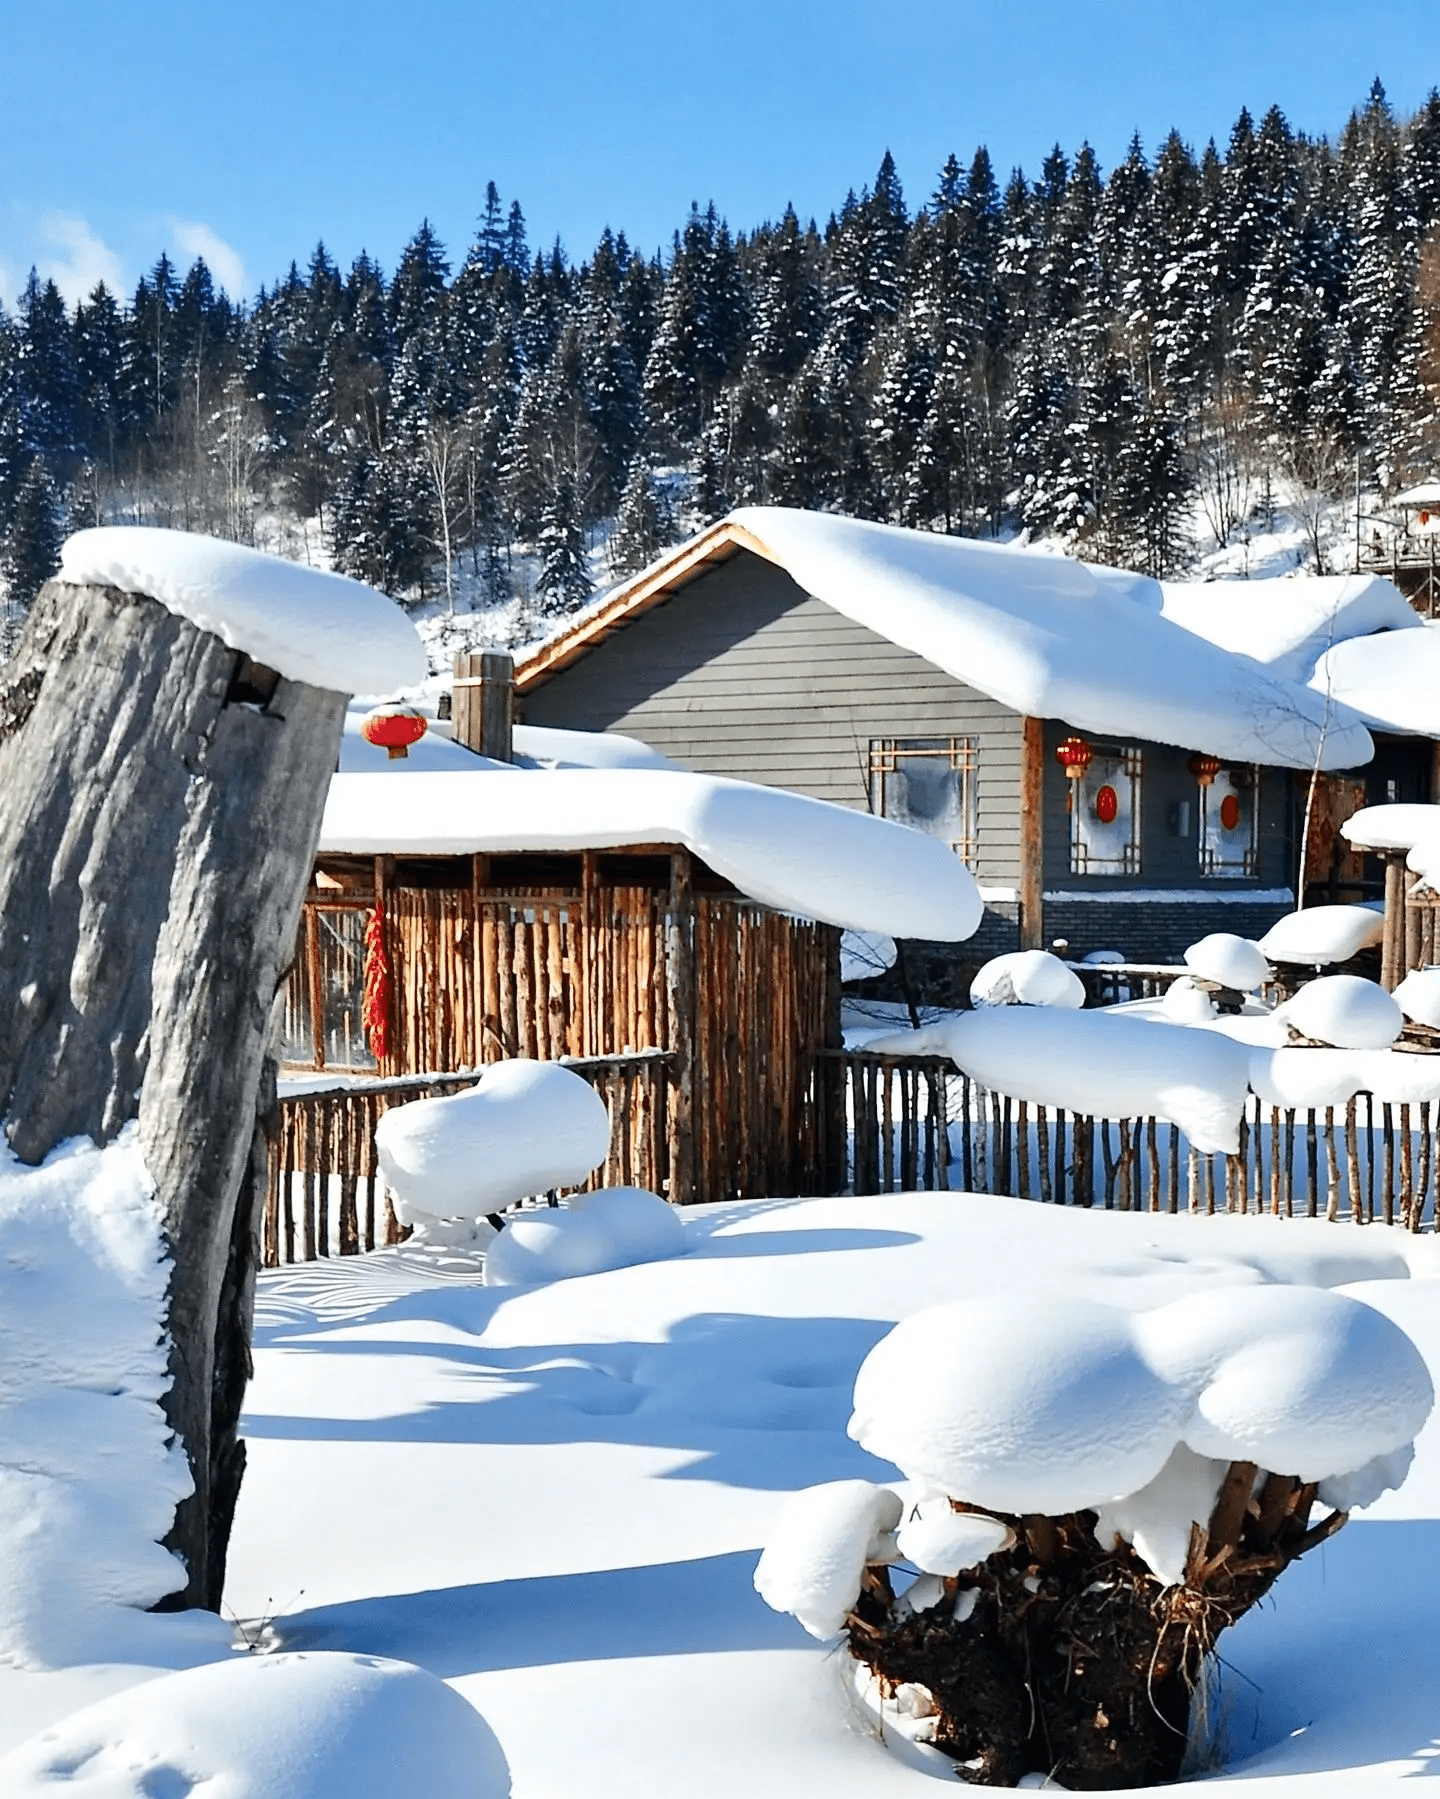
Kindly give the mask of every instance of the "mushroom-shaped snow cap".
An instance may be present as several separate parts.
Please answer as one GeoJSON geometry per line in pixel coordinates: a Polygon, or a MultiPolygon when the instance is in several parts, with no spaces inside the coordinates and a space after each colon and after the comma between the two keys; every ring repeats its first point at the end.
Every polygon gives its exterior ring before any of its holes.
{"type": "Polygon", "coordinates": [[[1426,967],[1408,973],[1395,989],[1392,996],[1406,1018],[1418,1024],[1440,1029],[1440,967],[1426,967]]]}
{"type": "Polygon", "coordinates": [[[754,1573],[754,1586],[772,1609],[792,1614],[812,1636],[824,1639],[839,1633],[860,1592],[866,1562],[890,1557],[885,1538],[901,1520],[902,1502],[891,1489],[861,1480],[843,1480],[811,1487],[792,1494],[781,1510],[754,1573]]]}
{"type": "Polygon", "coordinates": [[[1337,975],[1318,978],[1303,985],[1296,994],[1276,1010],[1275,1017],[1290,1026],[1299,1035],[1340,1049],[1373,1050],[1389,1048],[1403,1028],[1404,1016],[1394,998],[1376,983],[1356,976],[1337,975]]]}
{"type": "Polygon", "coordinates": [[[1207,935],[1184,951],[1184,960],[1194,976],[1240,992],[1254,992],[1271,977],[1271,968],[1258,944],[1232,933],[1219,932],[1207,935]]]}
{"type": "Polygon", "coordinates": [[[1137,1490],[1156,1477],[1178,1440],[1180,1424],[1191,1409],[1190,1396],[1157,1376],[1137,1349],[1126,1312],[1078,1297],[1026,1293],[960,1301],[914,1314],[896,1326],[867,1356],[857,1375],[849,1434],[873,1454],[892,1461],[909,1477],[972,1504],[1005,1512],[1058,1514],[1100,1504],[1137,1490]]]}
{"type": "Polygon", "coordinates": [[[1032,949],[1004,954],[984,964],[973,979],[970,991],[972,1006],[1024,1005],[1076,1010],[1084,1006],[1085,990],[1079,978],[1057,957],[1046,951],[1032,949]]]}
{"type": "Polygon", "coordinates": [[[899,1555],[925,1573],[948,1578],[981,1564],[992,1554],[1012,1546],[1016,1538],[1011,1528],[997,1519],[972,1511],[957,1512],[946,1496],[932,1496],[908,1507],[895,1535],[899,1555]]]}
{"type": "Polygon", "coordinates": [[[1147,1361],[1160,1378],[1194,1394],[1193,1409],[1181,1432],[1187,1445],[1200,1456],[1253,1462],[1270,1471],[1318,1481],[1357,1470],[1411,1442],[1432,1410],[1433,1390],[1426,1364],[1406,1332],[1380,1312],[1345,1294],[1311,1287],[1264,1285],[1208,1290],[1135,1317],[1135,1336],[1147,1361]]]}
{"type": "Polygon", "coordinates": [[[1258,942],[1258,948],[1273,962],[1319,967],[1347,961],[1362,949],[1379,942],[1383,933],[1383,916],[1364,905],[1329,905],[1311,907],[1283,916],[1258,942]]]}

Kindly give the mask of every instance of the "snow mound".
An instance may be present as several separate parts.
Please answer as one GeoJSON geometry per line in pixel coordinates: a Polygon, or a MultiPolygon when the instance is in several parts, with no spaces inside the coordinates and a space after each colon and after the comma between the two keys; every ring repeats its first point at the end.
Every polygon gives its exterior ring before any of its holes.
{"type": "Polygon", "coordinates": [[[362,774],[337,774],[330,782],[319,847],[323,852],[363,854],[463,854],[602,849],[642,844],[674,844],[688,848],[748,897],[772,908],[850,929],[933,940],[958,941],[973,935],[984,911],[975,879],[945,843],[892,821],[784,790],[717,777],[649,768],[562,769],[491,778],[478,758],[475,772],[430,769],[398,782],[362,774]]]}
{"type": "Polygon", "coordinates": [[[584,1216],[601,1230],[609,1247],[609,1266],[615,1268],[668,1259],[684,1253],[687,1247],[684,1225],[678,1211],[656,1193],[631,1185],[571,1194],[566,1202],[568,1208],[584,1216]]]}
{"type": "Polygon", "coordinates": [[[1203,988],[1191,976],[1181,976],[1171,983],[1159,1001],[1159,1009],[1166,1021],[1184,1025],[1202,1026],[1208,1024],[1220,1014],[1210,993],[1203,988]]]}
{"type": "Polygon", "coordinates": [[[903,1510],[900,1498],[891,1489],[861,1480],[841,1480],[807,1488],[791,1495],[780,1512],[754,1573],[754,1588],[772,1609],[792,1614],[811,1635],[823,1639],[838,1635],[859,1594],[865,1563],[886,1556],[885,1537],[899,1524],[903,1510]]]}
{"type": "Polygon", "coordinates": [[[1440,807],[1434,804],[1393,802],[1360,808],[1340,825],[1341,834],[1353,847],[1380,851],[1409,851],[1418,844],[1440,836],[1440,807]]]}
{"type": "Polygon", "coordinates": [[[513,747],[517,763],[530,767],[607,769],[622,768],[678,769],[681,765],[636,737],[619,733],[579,731],[561,728],[516,724],[513,729],[513,747]]]}
{"type": "Polygon", "coordinates": [[[1250,1087],[1266,1105],[1312,1109],[1342,1107],[1354,1094],[1369,1093],[1376,1104],[1413,1105],[1440,1100],[1440,1063],[1437,1058],[1388,1049],[1355,1050],[1295,1046],[1276,1048],[1257,1047],[1250,1052],[1250,1087]]]}
{"type": "Polygon", "coordinates": [[[1433,737],[1440,736],[1440,630],[1417,619],[1420,630],[1386,631],[1336,644],[1321,656],[1308,685],[1318,693],[1327,694],[1376,729],[1433,737]]]}
{"type": "Polygon", "coordinates": [[[18,1162],[0,1143],[0,1608],[0,1658],[44,1666],[123,1657],[156,1621],[144,1610],[185,1584],[182,1564],[159,1544],[192,1485],[183,1450],[173,1439],[159,1402],[168,1387],[165,1299],[169,1268],[158,1213],[134,1127],[102,1152],[83,1139],[60,1145],[38,1169],[18,1162]]]}
{"type": "Polygon", "coordinates": [[[1079,1010],[1085,1003],[1085,989],[1078,976],[1057,957],[1046,951],[1032,949],[1004,954],[984,964],[973,979],[970,990],[971,1003],[976,1008],[1015,1005],[1079,1010]]]}
{"type": "Polygon", "coordinates": [[[421,639],[398,606],[374,589],[341,575],[293,563],[241,545],[201,535],[159,528],[111,526],[86,529],[71,536],[62,548],[59,579],[70,583],[103,585],[150,598],[287,678],[343,693],[382,693],[421,682],[428,670],[421,639]]]}
{"type": "Polygon", "coordinates": [[[488,1244],[483,1277],[487,1286],[502,1287],[534,1285],[669,1259],[687,1252],[683,1220],[660,1196],[641,1188],[621,1187],[571,1195],[563,1205],[523,1211],[508,1218],[501,1233],[488,1244]]]}
{"type": "Polygon", "coordinates": [[[1233,933],[1211,933],[1184,951],[1184,961],[1195,976],[1243,993],[1257,991],[1271,976],[1272,970],[1258,944],[1233,933]]]}
{"type": "Polygon", "coordinates": [[[917,1031],[879,1038],[866,1047],[877,1054],[947,1054],[963,1072],[986,1087],[1011,1098],[1058,1108],[1083,1116],[1114,1119],[1153,1116],[1177,1124],[1201,1152],[1234,1153],[1238,1150],[1239,1126],[1248,1091],[1250,1048],[1214,1031],[1176,1024],[1159,1031],[1153,1023],[1109,1009],[1073,1011],[1015,1006],[960,1013],[917,1031]]]}
{"type": "Polygon", "coordinates": [[[1290,999],[1276,1009],[1275,1018],[1304,1037],[1343,1050],[1387,1050],[1403,1029],[1404,1015],[1394,997],[1376,983],[1355,976],[1335,975],[1309,981],[1290,999]]]}
{"type": "Polygon", "coordinates": [[[1064,1295],[1049,1295],[1041,1307],[1028,1295],[1015,1294],[931,1308],[902,1321],[868,1354],[857,1375],[849,1434],[871,1453],[894,1463],[906,1476],[966,1502],[1011,1513],[1065,1513],[1113,1500],[1149,1484],[1171,1454],[1190,1406],[1189,1396],[1156,1374],[1139,1351],[1126,1314],[1106,1304],[1064,1295]]]}
{"type": "Polygon", "coordinates": [[[509,1764],[494,1734],[476,1709],[438,1677],[406,1663],[344,1652],[242,1656],[155,1679],[73,1712],[0,1757],[0,1787],[9,1799],[40,1799],[70,1788],[96,1799],[183,1799],[192,1793],[222,1799],[507,1799],[510,1789],[509,1764]]]}
{"type": "Polygon", "coordinates": [[[948,1498],[940,1496],[927,1499],[911,1507],[895,1533],[898,1552],[905,1560],[923,1572],[947,1578],[955,1577],[961,1570],[975,1568],[993,1554],[1014,1544],[1014,1531],[1000,1521],[976,1512],[956,1512],[948,1498]]]}
{"type": "Polygon", "coordinates": [[[1347,961],[1359,951],[1379,942],[1383,934],[1383,914],[1363,905],[1325,905],[1306,908],[1280,918],[1258,942],[1258,949],[1273,962],[1320,966],[1347,961]]]}
{"type": "Polygon", "coordinates": [[[1428,967],[1409,972],[1394,990],[1393,997],[1406,1019],[1433,1028],[1440,1028],[1440,968],[1428,967]]]}
{"type": "Polygon", "coordinates": [[[897,955],[897,946],[893,937],[881,933],[846,929],[842,934],[840,948],[840,977],[843,984],[874,977],[886,971],[894,965],[897,955]]]}
{"type": "Polygon", "coordinates": [[[1183,1429],[1184,1442],[1200,1456],[1256,1462],[1262,1468],[1317,1481],[1349,1473],[1410,1443],[1430,1413],[1434,1396],[1425,1362],[1406,1333],[1382,1313],[1345,1294],[1307,1287],[1269,1285],[1211,1290],[1135,1316],[1134,1330],[1148,1363],[1160,1378],[1194,1395],[1194,1408],[1183,1429]]]}
{"type": "Polygon", "coordinates": [[[414,1223],[425,1217],[476,1217],[523,1198],[584,1180],[607,1156],[610,1134],[607,1109],[591,1085],[558,1063],[518,1058],[489,1065],[474,1087],[457,1094],[393,1107],[382,1116],[374,1132],[378,1161],[402,1223],[414,1223]]]}

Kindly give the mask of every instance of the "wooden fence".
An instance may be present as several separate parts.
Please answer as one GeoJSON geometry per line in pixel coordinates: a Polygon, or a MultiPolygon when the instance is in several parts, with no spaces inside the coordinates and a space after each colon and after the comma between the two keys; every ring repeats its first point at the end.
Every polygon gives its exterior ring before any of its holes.
{"type": "MultiPolygon", "coordinates": [[[[281,1095],[262,1224],[262,1261],[268,1267],[337,1254],[349,1255],[402,1241],[403,1235],[380,1177],[374,1146],[375,1125],[388,1107],[459,1091],[476,1083],[477,1072],[357,1080],[308,1092],[281,1095]]],[[[661,1191],[666,1177],[666,1131],[669,1057],[665,1051],[649,1050],[631,1054],[561,1060],[595,1086],[610,1112],[611,1140],[607,1161],[587,1185],[640,1185],[661,1191]]]]}
{"type": "Polygon", "coordinates": [[[1198,1152],[1175,1126],[1152,1118],[1101,1120],[1001,1097],[956,1071],[947,1058],[879,1056],[847,1051],[834,1059],[844,1083],[850,1121],[849,1186],[857,1193],[951,1188],[1087,1207],[1150,1212],[1232,1212],[1392,1223],[1414,1231],[1435,1228],[1440,1182],[1440,1104],[1388,1104],[1361,1093],[1340,1108],[1271,1108],[1252,1094],[1241,1126],[1239,1153],[1227,1156],[1198,1152]]]}

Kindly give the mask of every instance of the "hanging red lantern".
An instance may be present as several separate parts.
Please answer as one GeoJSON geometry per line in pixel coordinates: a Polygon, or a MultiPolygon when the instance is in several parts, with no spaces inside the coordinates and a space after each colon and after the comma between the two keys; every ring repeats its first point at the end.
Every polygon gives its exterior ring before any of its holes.
{"type": "Polygon", "coordinates": [[[1431,516],[1428,510],[1420,510],[1418,517],[1419,524],[1423,527],[1428,526],[1431,516]]]}
{"type": "Polygon", "coordinates": [[[361,734],[368,743],[386,749],[390,760],[408,757],[408,747],[425,735],[429,725],[425,715],[413,706],[394,705],[378,707],[366,715],[361,724],[361,734]]]}
{"type": "Polygon", "coordinates": [[[1202,788],[1210,786],[1220,771],[1221,765],[1219,758],[1202,752],[1196,752],[1189,757],[1187,767],[1192,776],[1202,788]]]}
{"type": "Polygon", "coordinates": [[[1093,759],[1093,749],[1085,739],[1077,735],[1072,735],[1063,740],[1055,749],[1055,756],[1069,780],[1080,780],[1093,759]]]}
{"type": "Polygon", "coordinates": [[[1117,792],[1113,786],[1107,784],[1101,786],[1095,797],[1095,813],[1099,822],[1105,825],[1114,823],[1118,814],[1119,804],[1117,792]]]}
{"type": "Polygon", "coordinates": [[[1219,815],[1222,827],[1227,831],[1234,831],[1240,823],[1240,803],[1237,795],[1232,792],[1225,795],[1221,802],[1219,815]]]}

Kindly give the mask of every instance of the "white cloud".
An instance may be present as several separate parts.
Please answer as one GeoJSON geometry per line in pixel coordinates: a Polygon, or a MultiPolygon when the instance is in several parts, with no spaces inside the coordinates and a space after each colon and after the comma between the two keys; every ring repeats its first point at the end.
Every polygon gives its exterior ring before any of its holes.
{"type": "Polygon", "coordinates": [[[246,293],[246,279],[242,257],[213,228],[202,222],[184,220],[172,216],[167,222],[178,253],[179,272],[182,277],[188,264],[196,258],[203,258],[216,282],[235,301],[244,300],[246,293]]]}
{"type": "Polygon", "coordinates": [[[86,219],[76,214],[49,211],[39,219],[39,235],[45,247],[36,257],[35,264],[40,277],[52,279],[70,305],[88,297],[98,283],[103,281],[117,297],[124,295],[126,282],[121,258],[98,235],[86,219]]]}

